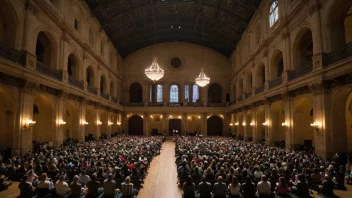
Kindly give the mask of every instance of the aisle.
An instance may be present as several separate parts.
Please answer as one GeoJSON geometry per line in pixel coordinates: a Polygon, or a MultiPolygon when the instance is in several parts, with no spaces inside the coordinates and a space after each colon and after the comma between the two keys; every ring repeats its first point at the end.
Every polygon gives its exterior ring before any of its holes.
{"type": "Polygon", "coordinates": [[[143,187],[139,193],[138,198],[182,198],[182,191],[178,188],[176,183],[177,181],[177,176],[175,160],[174,154],[175,147],[175,143],[170,141],[166,141],[163,145],[160,155],[154,158],[149,169],[148,174],[145,180],[143,187]]]}

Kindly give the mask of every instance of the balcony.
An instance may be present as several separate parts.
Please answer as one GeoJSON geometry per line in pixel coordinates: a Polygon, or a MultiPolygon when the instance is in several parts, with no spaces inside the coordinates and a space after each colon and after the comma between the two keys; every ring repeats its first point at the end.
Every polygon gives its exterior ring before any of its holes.
{"type": "Polygon", "coordinates": [[[7,46],[1,43],[0,44],[0,57],[8,60],[23,66],[23,60],[22,58],[23,52],[17,50],[7,46]]]}
{"type": "Polygon", "coordinates": [[[97,89],[95,88],[93,88],[89,86],[87,88],[88,92],[92,94],[97,95],[97,89]]]}
{"type": "Polygon", "coordinates": [[[310,62],[306,64],[299,68],[295,70],[291,71],[288,72],[288,80],[290,81],[305,75],[309,73],[313,70],[312,62],[310,62]]]}
{"type": "Polygon", "coordinates": [[[100,95],[101,97],[107,100],[109,100],[109,95],[104,93],[103,92],[102,90],[100,93],[100,95]]]}
{"type": "Polygon", "coordinates": [[[230,106],[236,104],[236,100],[232,101],[229,103],[230,106]]]}
{"type": "Polygon", "coordinates": [[[337,62],[344,59],[349,57],[352,56],[352,41],[344,46],[328,54],[324,54],[323,58],[324,66],[324,67],[328,67],[328,66],[337,62]]]}
{"type": "Polygon", "coordinates": [[[282,84],[282,78],[280,77],[275,80],[269,82],[269,89],[276,87],[282,84]]]}
{"type": "Polygon", "coordinates": [[[52,68],[43,64],[42,62],[38,61],[36,63],[36,71],[37,71],[44,74],[49,76],[57,80],[61,81],[62,79],[62,72],[61,70],[59,71],[52,68]]]}
{"type": "Polygon", "coordinates": [[[194,103],[187,103],[187,107],[202,107],[203,106],[202,103],[196,102],[194,103]]]}
{"type": "Polygon", "coordinates": [[[130,107],[144,107],[144,103],[140,102],[142,103],[122,103],[123,106],[130,107]]]}
{"type": "Polygon", "coordinates": [[[244,94],[245,99],[247,99],[251,97],[252,96],[252,92],[249,92],[244,94]]]}
{"type": "Polygon", "coordinates": [[[77,80],[70,76],[68,76],[68,83],[71,85],[76,87],[80,89],[83,89],[84,87],[83,81],[81,81],[77,80]]]}
{"type": "Polygon", "coordinates": [[[183,106],[182,103],[178,102],[177,103],[175,102],[170,102],[169,104],[168,102],[168,107],[179,107],[183,106]]]}
{"type": "Polygon", "coordinates": [[[266,87],[263,86],[255,89],[255,94],[259,94],[264,92],[264,88],[266,87]]]}
{"type": "Polygon", "coordinates": [[[241,96],[237,98],[238,103],[239,102],[243,101],[243,96],[241,96]]]}
{"type": "Polygon", "coordinates": [[[111,97],[111,101],[114,103],[118,104],[118,99],[114,97],[111,97]]]}
{"type": "Polygon", "coordinates": [[[163,107],[164,105],[164,103],[162,102],[153,102],[149,103],[149,106],[152,107],[163,107]]]}
{"type": "Polygon", "coordinates": [[[226,107],[226,103],[207,103],[207,107],[226,107]]]}

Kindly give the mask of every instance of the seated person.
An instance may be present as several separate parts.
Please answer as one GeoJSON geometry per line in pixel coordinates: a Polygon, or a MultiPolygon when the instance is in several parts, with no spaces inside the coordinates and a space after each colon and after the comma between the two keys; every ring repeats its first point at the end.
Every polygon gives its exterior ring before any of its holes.
{"type": "Polygon", "coordinates": [[[122,194],[123,198],[130,198],[130,197],[132,198],[134,194],[133,185],[133,183],[131,183],[131,180],[129,176],[127,176],[124,183],[121,184],[121,190],[120,190],[122,194]]]}
{"type": "Polygon", "coordinates": [[[26,175],[21,179],[23,180],[19,183],[20,195],[19,197],[22,198],[29,198],[34,196],[35,195],[34,190],[36,189],[32,186],[32,182],[31,184],[27,175],[26,175]]]}
{"type": "Polygon", "coordinates": [[[116,183],[113,179],[112,180],[113,176],[111,173],[108,175],[108,179],[105,180],[103,184],[104,194],[104,198],[113,198],[115,195],[115,191],[116,183]]]}
{"type": "Polygon", "coordinates": [[[10,185],[11,187],[12,182],[10,180],[9,182],[7,177],[5,177],[5,175],[0,174],[0,191],[6,190],[10,185]]]}
{"type": "Polygon", "coordinates": [[[322,179],[321,177],[321,173],[320,175],[318,169],[313,169],[313,174],[310,175],[310,182],[311,186],[319,186],[317,185],[321,184],[322,179]]]}
{"type": "Polygon", "coordinates": [[[195,185],[192,180],[192,177],[190,176],[189,175],[186,181],[183,185],[183,189],[182,187],[184,193],[183,194],[183,198],[195,198],[195,189],[196,191],[195,185]]]}
{"type": "MultiPolygon", "coordinates": [[[[37,185],[37,188],[40,189],[45,189],[52,190],[54,187],[53,183],[50,181],[49,181],[46,173],[42,173],[39,179],[39,181],[37,185]]],[[[28,176],[28,180],[32,180],[29,178],[28,176]]]]}
{"type": "Polygon", "coordinates": [[[262,175],[260,183],[259,181],[257,185],[257,190],[260,198],[264,198],[272,196],[271,195],[271,190],[270,192],[271,186],[270,182],[268,182],[266,175],[262,175]]]}
{"type": "Polygon", "coordinates": [[[202,182],[199,183],[198,187],[198,191],[200,195],[199,198],[211,198],[212,186],[208,181],[207,183],[206,176],[203,176],[202,178],[202,182]]]}
{"type": "Polygon", "coordinates": [[[331,179],[328,175],[326,175],[322,183],[323,184],[319,186],[320,192],[322,194],[327,197],[333,197],[334,195],[333,188],[334,190],[334,184],[331,179]]]}
{"type": "Polygon", "coordinates": [[[73,178],[73,182],[70,185],[71,196],[69,197],[73,198],[77,198],[81,197],[83,193],[82,192],[82,185],[78,182],[79,178],[76,174],[73,178]]]}
{"type": "Polygon", "coordinates": [[[90,178],[87,174],[86,176],[86,171],[82,171],[81,175],[79,176],[79,180],[78,180],[81,185],[85,186],[88,182],[90,179],[90,178]]]}
{"type": "Polygon", "coordinates": [[[256,188],[254,183],[252,182],[250,177],[248,175],[245,179],[245,183],[242,184],[241,188],[241,192],[243,196],[243,197],[248,198],[254,198],[256,197],[255,192],[256,191],[255,188],[256,188]]]}
{"type": "Polygon", "coordinates": [[[339,169],[340,170],[335,173],[335,175],[336,175],[333,180],[333,181],[335,184],[335,188],[341,190],[346,190],[346,188],[344,184],[345,180],[345,175],[344,166],[340,166],[339,169]]]}
{"type": "Polygon", "coordinates": [[[239,198],[240,196],[240,194],[241,184],[239,184],[236,176],[234,176],[232,177],[232,181],[228,186],[229,194],[230,198],[239,198]]]}
{"type": "Polygon", "coordinates": [[[55,187],[56,194],[62,197],[66,196],[68,193],[69,195],[70,189],[64,179],[65,179],[64,175],[62,175],[58,178],[60,179],[56,182],[55,187]]]}
{"type": "Polygon", "coordinates": [[[295,186],[292,187],[293,192],[299,197],[301,198],[305,198],[310,197],[309,190],[309,186],[306,182],[305,177],[301,174],[299,174],[298,177],[298,181],[295,186]]]}
{"type": "Polygon", "coordinates": [[[100,184],[101,183],[96,180],[97,176],[97,175],[95,172],[92,176],[90,182],[89,180],[86,186],[87,186],[87,191],[88,189],[86,197],[89,198],[95,198],[99,196],[103,192],[102,189],[99,189],[100,185],[100,184]]]}
{"type": "Polygon", "coordinates": [[[286,182],[286,179],[284,177],[280,177],[279,179],[279,183],[277,183],[276,188],[275,190],[277,195],[281,196],[285,196],[289,195],[290,191],[286,182]]]}
{"type": "Polygon", "coordinates": [[[224,198],[226,197],[227,187],[225,183],[223,183],[223,179],[222,176],[219,176],[217,182],[218,180],[218,182],[214,184],[213,188],[213,192],[214,198],[224,198]]]}

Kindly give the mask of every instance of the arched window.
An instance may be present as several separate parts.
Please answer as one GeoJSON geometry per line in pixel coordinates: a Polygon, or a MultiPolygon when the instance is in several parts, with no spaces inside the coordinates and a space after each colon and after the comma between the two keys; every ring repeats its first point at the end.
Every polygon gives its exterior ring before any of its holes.
{"type": "Polygon", "coordinates": [[[272,27],[278,19],[279,17],[278,1],[277,0],[273,1],[273,2],[270,7],[270,11],[269,18],[270,27],[272,27]]]}
{"type": "Polygon", "coordinates": [[[175,102],[175,103],[179,102],[179,93],[178,86],[176,85],[171,85],[170,88],[170,102],[175,102]]]}
{"type": "Polygon", "coordinates": [[[190,94],[189,85],[185,85],[184,90],[185,88],[185,99],[184,97],[185,101],[189,101],[189,94],[190,96],[189,92],[190,94]]]}
{"type": "Polygon", "coordinates": [[[198,102],[199,98],[199,86],[195,84],[193,86],[192,92],[193,90],[192,98],[192,102],[198,102]]]}
{"type": "Polygon", "coordinates": [[[163,102],[163,85],[158,84],[156,88],[157,89],[156,93],[157,91],[157,102],[163,102]]]}

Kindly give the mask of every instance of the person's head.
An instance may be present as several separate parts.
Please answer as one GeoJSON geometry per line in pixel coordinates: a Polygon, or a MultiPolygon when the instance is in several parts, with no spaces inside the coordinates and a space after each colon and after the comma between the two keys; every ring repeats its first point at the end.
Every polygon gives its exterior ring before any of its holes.
{"type": "Polygon", "coordinates": [[[47,174],[46,173],[42,173],[39,179],[39,180],[43,182],[47,180],[47,174]]]}
{"type": "Polygon", "coordinates": [[[261,181],[265,181],[266,183],[267,179],[266,175],[262,175],[261,179],[263,180],[261,181]]]}
{"type": "Polygon", "coordinates": [[[22,182],[25,182],[30,178],[26,175],[24,175],[22,179],[22,182]]]}
{"type": "Polygon", "coordinates": [[[234,176],[232,178],[232,184],[233,186],[237,186],[238,182],[237,178],[238,177],[234,176]]]}
{"type": "Polygon", "coordinates": [[[64,175],[60,175],[59,180],[61,182],[63,182],[65,178],[64,175]]]}
{"type": "Polygon", "coordinates": [[[95,181],[97,177],[97,174],[95,173],[91,176],[91,180],[95,181]]]}
{"type": "Polygon", "coordinates": [[[73,178],[73,182],[76,183],[77,183],[79,178],[78,175],[75,175],[73,178]]]}
{"type": "Polygon", "coordinates": [[[129,176],[128,175],[125,179],[125,183],[128,184],[132,183],[131,182],[131,180],[129,176]]]}
{"type": "Polygon", "coordinates": [[[206,176],[204,174],[202,177],[202,182],[206,183],[204,182],[206,182],[206,176]]]}
{"type": "Polygon", "coordinates": [[[187,177],[186,184],[192,184],[193,182],[192,181],[192,177],[190,175],[187,177]]]}
{"type": "Polygon", "coordinates": [[[286,181],[284,177],[280,177],[279,182],[280,182],[280,186],[281,185],[284,187],[286,187],[286,181]]]}
{"type": "Polygon", "coordinates": [[[223,181],[223,180],[222,176],[219,176],[217,180],[218,180],[219,183],[222,183],[223,181]]]}
{"type": "Polygon", "coordinates": [[[252,182],[250,177],[248,175],[245,179],[245,183],[248,184],[250,184],[252,182]]]}
{"type": "Polygon", "coordinates": [[[305,182],[305,178],[304,175],[300,174],[298,176],[298,180],[301,182],[305,182]]]}
{"type": "Polygon", "coordinates": [[[110,181],[111,181],[113,177],[114,176],[110,173],[109,172],[108,179],[110,181]]]}
{"type": "Polygon", "coordinates": [[[327,181],[331,180],[329,179],[331,178],[327,175],[325,175],[324,179],[327,181]]]}

